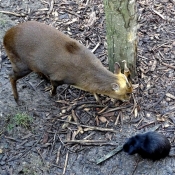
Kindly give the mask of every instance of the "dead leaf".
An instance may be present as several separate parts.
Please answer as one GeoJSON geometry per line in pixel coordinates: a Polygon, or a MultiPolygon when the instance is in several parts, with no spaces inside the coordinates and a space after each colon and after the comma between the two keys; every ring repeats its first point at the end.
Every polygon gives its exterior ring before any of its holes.
{"type": "Polygon", "coordinates": [[[157,60],[154,60],[150,70],[153,71],[155,70],[157,64],[157,60]]]}
{"type": "Polygon", "coordinates": [[[157,117],[157,121],[159,121],[164,122],[165,120],[165,118],[163,117],[159,117],[161,116],[157,117]]]}
{"type": "Polygon", "coordinates": [[[89,16],[90,16],[90,17],[86,25],[86,27],[88,27],[92,26],[95,22],[97,18],[96,19],[96,14],[94,10],[89,16]]]}
{"type": "Polygon", "coordinates": [[[48,142],[48,137],[49,139],[47,131],[44,135],[42,142],[42,144],[44,144],[48,142]]]}
{"type": "Polygon", "coordinates": [[[101,116],[100,118],[99,116],[99,120],[103,123],[106,123],[108,121],[105,117],[101,116]]]}
{"type": "Polygon", "coordinates": [[[111,112],[103,114],[103,117],[109,117],[114,116],[115,112],[111,112]]]}
{"type": "Polygon", "coordinates": [[[166,96],[172,99],[175,99],[175,96],[169,93],[166,93],[166,96]]]}
{"type": "Polygon", "coordinates": [[[111,141],[112,139],[112,134],[106,133],[105,135],[106,139],[111,141]]]}

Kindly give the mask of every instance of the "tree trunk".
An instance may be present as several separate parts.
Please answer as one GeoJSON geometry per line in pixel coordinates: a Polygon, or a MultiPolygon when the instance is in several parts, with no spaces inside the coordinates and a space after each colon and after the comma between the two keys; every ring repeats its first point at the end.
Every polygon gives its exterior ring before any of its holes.
{"type": "Polygon", "coordinates": [[[104,0],[105,11],[106,17],[107,41],[108,47],[108,52],[109,68],[113,73],[114,67],[114,63],[118,61],[123,69],[123,65],[122,60],[126,60],[127,63],[132,75],[132,77],[135,75],[136,71],[136,55],[137,45],[136,36],[137,28],[136,15],[135,0],[104,0]]]}

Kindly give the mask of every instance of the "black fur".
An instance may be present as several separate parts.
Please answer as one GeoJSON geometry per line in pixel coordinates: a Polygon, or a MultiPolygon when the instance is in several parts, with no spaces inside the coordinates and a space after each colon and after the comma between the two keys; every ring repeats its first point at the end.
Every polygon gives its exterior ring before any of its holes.
{"type": "Polygon", "coordinates": [[[170,150],[171,146],[169,140],[162,134],[155,132],[146,132],[148,133],[140,134],[136,135],[128,139],[128,140],[123,146],[123,150],[129,154],[129,155],[133,155],[133,154],[137,153],[142,156],[141,157],[150,159],[154,160],[158,160],[162,158],[164,158],[169,155],[170,150]]]}

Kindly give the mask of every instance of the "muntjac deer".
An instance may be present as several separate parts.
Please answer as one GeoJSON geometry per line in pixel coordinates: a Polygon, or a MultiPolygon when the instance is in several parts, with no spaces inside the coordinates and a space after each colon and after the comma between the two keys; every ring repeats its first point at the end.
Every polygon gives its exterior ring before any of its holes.
{"type": "Polygon", "coordinates": [[[67,84],[73,85],[78,88],[83,90],[88,91],[95,95],[96,94],[103,94],[108,96],[114,98],[124,101],[129,100],[130,96],[132,92],[132,86],[127,78],[128,74],[126,70],[124,74],[121,73],[121,69],[119,64],[115,62],[115,70],[114,74],[105,68],[100,61],[93,53],[84,46],[77,41],[73,39],[52,27],[35,21],[29,21],[31,22],[26,22],[13,27],[7,31],[4,37],[3,43],[8,56],[11,62],[13,70],[9,75],[15,100],[18,101],[18,94],[16,85],[16,81],[21,78],[33,71],[43,75],[50,79],[52,86],[51,94],[53,95],[56,94],[56,89],[58,85],[67,84]]]}

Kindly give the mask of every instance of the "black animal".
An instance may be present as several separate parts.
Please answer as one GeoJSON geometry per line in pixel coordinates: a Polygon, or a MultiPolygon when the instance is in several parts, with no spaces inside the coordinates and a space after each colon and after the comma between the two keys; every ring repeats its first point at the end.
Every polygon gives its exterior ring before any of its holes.
{"type": "Polygon", "coordinates": [[[156,160],[160,160],[158,159],[164,158],[169,155],[169,154],[171,147],[169,140],[162,134],[155,132],[146,132],[148,133],[140,134],[136,135],[128,139],[128,140],[123,146],[123,150],[129,154],[130,155],[137,153],[143,158],[147,158],[155,161],[156,160]]]}

